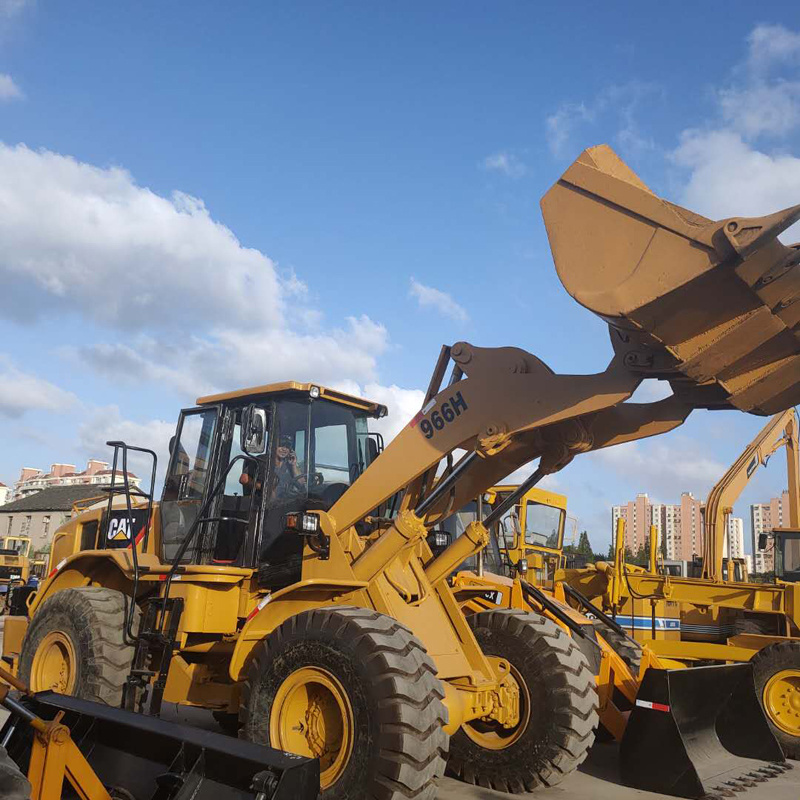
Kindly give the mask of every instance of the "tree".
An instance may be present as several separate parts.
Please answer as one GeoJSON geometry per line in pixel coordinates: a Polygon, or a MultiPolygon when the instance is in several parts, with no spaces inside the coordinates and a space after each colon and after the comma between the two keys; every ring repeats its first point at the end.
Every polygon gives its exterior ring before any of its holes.
{"type": "Polygon", "coordinates": [[[593,556],[593,552],[588,535],[588,533],[585,529],[580,535],[577,550],[578,553],[589,556],[593,556]]]}

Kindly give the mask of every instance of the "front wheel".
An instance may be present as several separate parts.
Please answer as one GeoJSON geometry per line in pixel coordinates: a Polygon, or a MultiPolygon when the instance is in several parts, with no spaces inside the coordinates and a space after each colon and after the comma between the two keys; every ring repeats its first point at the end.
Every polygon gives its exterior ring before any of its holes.
{"type": "Polygon", "coordinates": [[[800,759],[800,641],[786,641],[772,644],[757,652],[751,660],[757,694],[771,727],[787,758],[800,759]]]}
{"type": "Polygon", "coordinates": [[[448,771],[465,782],[515,794],[557,784],[583,762],[594,740],[594,731],[598,724],[598,702],[594,678],[586,658],[574,642],[558,625],[536,614],[512,610],[495,610],[472,615],[468,620],[485,655],[509,661],[512,676],[520,688],[520,721],[516,727],[507,729],[495,722],[474,721],[465,724],[451,739],[448,771]]]}
{"type": "Polygon", "coordinates": [[[444,730],[446,714],[442,701],[444,693],[433,663],[420,642],[400,622],[368,609],[348,607],[327,607],[301,613],[282,624],[255,649],[243,688],[240,716],[242,737],[289,752],[319,759],[322,800],[348,800],[370,796],[379,800],[434,799],[437,780],[444,772],[448,738],[444,730]]]}

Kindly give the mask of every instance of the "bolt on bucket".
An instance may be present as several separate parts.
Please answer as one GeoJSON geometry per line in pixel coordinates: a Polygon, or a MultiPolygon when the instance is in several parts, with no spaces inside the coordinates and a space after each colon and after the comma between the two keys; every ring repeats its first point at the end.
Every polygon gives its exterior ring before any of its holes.
{"type": "Polygon", "coordinates": [[[646,378],[669,379],[674,392],[698,407],[739,409],[761,415],[771,415],[800,402],[800,245],[785,246],[776,237],[800,218],[800,205],[761,218],[736,218],[714,221],[657,197],[607,145],[586,149],[542,199],[542,211],[558,275],[565,288],[577,301],[609,323],[615,350],[630,368],[646,378]]]}
{"type": "Polygon", "coordinates": [[[623,782],[636,788],[683,797],[729,797],[788,769],[782,750],[771,731],[756,694],[751,663],[670,670],[648,669],[644,676],[620,746],[620,769],[623,782]]]}

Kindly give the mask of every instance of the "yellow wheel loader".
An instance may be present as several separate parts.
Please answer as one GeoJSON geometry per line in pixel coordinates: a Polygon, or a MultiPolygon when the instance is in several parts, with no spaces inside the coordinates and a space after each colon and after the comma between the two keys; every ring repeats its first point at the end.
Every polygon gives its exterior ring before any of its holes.
{"type": "MultiPolygon", "coordinates": [[[[487,548],[461,564],[449,579],[455,596],[465,614],[479,618],[502,607],[512,614],[538,613],[550,619],[575,640],[589,662],[596,677],[599,700],[600,738],[620,741],[620,775],[625,782],[636,787],[681,796],[705,797],[721,794],[783,770],[781,750],[756,699],[751,671],[741,666],[711,667],[679,675],[669,672],[650,648],[634,640],[624,629],[577,592],[556,579],[564,556],[562,551],[567,503],[565,496],[532,487],[495,522],[487,548]],[[583,614],[569,603],[581,606],[583,614]]],[[[516,486],[504,485],[495,487],[441,523],[440,529],[429,534],[429,541],[445,540],[496,507],[515,491],[516,486]]]]}
{"type": "Polygon", "coordinates": [[[3,538],[0,550],[0,603],[1,613],[7,613],[11,603],[11,598],[15,589],[26,584],[30,574],[30,561],[31,539],[26,536],[8,536],[3,538]]]}
{"type": "MultiPolygon", "coordinates": [[[[680,425],[694,408],[738,408],[760,414],[787,408],[800,390],[793,370],[799,358],[790,315],[760,288],[764,275],[780,274],[770,286],[798,273],[776,236],[800,217],[797,208],[764,219],[709,221],[655,197],[606,146],[584,152],[543,199],[543,211],[559,276],[570,293],[609,322],[615,355],[603,373],[565,376],[519,348],[481,348],[462,342],[443,348],[420,411],[382,452],[366,425],[385,408],[314,384],[290,382],[206,397],[181,413],[159,506],[125,486],[125,508],[88,511],[65,526],[51,553],[52,572],[30,604],[28,616],[7,619],[3,655],[35,689],[51,689],[157,713],[165,700],[236,715],[243,737],[319,759],[323,797],[430,798],[445,767],[466,781],[517,793],[558,782],[585,758],[597,720],[594,678],[584,655],[563,629],[538,615],[514,615],[514,636],[505,610],[466,619],[445,579],[455,566],[488,543],[487,526],[477,521],[435,558],[424,539],[435,523],[525,463],[539,458],[537,470],[521,492],[580,453],[668,431],[680,425]],[[675,396],[651,405],[625,403],[643,380],[653,376],[670,380],[675,396]],[[708,299],[726,297],[722,315],[708,299]],[[756,316],[769,330],[747,324],[756,316]]],[[[116,442],[115,448],[125,475],[130,446],[116,442]]]]}
{"type": "MultiPolygon", "coordinates": [[[[798,421],[794,408],[773,416],[710,492],[705,507],[705,529],[703,577],[674,576],[657,568],[654,558],[646,570],[625,563],[622,527],[618,530],[614,564],[600,563],[583,569],[563,571],[562,579],[611,614],[664,660],[691,665],[698,663],[752,662],[757,693],[774,733],[789,758],[800,758],[800,549],[798,459],[798,421]],[[736,580],[735,565],[723,557],[724,530],[734,503],[757,469],[782,446],[786,450],[789,491],[789,526],[761,536],[771,541],[777,581],[769,585],[736,580]],[[658,609],[658,615],[669,614],[670,628],[649,624],[658,609]]],[[[655,546],[655,535],[651,530],[651,551],[655,546]]]]}

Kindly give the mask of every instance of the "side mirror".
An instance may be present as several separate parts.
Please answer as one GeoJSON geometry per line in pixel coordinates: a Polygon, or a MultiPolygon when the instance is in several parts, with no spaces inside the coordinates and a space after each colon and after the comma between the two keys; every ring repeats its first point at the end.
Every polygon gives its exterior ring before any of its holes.
{"type": "Polygon", "coordinates": [[[769,538],[767,533],[760,533],[758,539],[758,550],[765,550],[767,547],[769,538]]]}
{"type": "Polygon", "coordinates": [[[256,406],[252,404],[243,409],[240,436],[240,449],[248,455],[255,456],[263,455],[266,451],[267,441],[267,418],[265,409],[256,406]]]}

